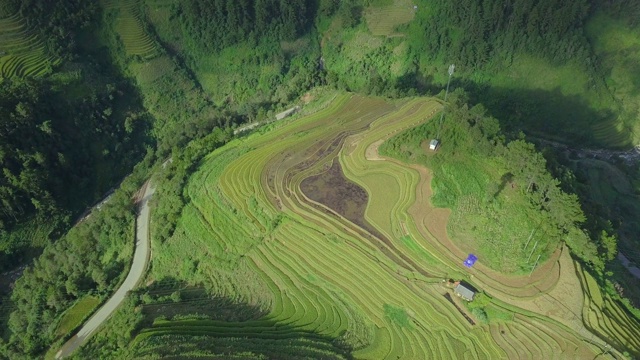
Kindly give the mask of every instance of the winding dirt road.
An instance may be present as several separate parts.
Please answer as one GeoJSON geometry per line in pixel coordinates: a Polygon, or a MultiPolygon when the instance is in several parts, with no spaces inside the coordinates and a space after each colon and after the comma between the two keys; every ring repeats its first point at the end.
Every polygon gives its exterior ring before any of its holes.
{"type": "Polygon", "coordinates": [[[139,210],[136,222],[136,240],[134,256],[130,271],[126,278],[118,290],[114,294],[84,325],[77,334],[68,340],[56,354],[56,359],[62,359],[69,356],[78,348],[85,343],[88,338],[110,317],[125,298],[128,292],[136,287],[141,280],[146,270],[150,255],[149,219],[150,213],[149,202],[155,190],[149,182],[145,186],[144,194],[139,204],[139,210]]]}

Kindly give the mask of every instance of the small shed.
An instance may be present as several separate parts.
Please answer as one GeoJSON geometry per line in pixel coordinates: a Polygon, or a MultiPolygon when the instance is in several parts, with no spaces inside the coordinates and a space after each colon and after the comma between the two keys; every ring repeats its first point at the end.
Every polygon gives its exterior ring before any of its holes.
{"type": "Polygon", "coordinates": [[[467,287],[460,283],[458,283],[456,287],[454,289],[454,293],[458,296],[468,301],[472,301],[475,294],[475,292],[467,287]]]}
{"type": "Polygon", "coordinates": [[[439,141],[437,139],[433,139],[430,141],[429,148],[429,149],[433,151],[437,150],[437,149],[439,145],[439,141]]]}

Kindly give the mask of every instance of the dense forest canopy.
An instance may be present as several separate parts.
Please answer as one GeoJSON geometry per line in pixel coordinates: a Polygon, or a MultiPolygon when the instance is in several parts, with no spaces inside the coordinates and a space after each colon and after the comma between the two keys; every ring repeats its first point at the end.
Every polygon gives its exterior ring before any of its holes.
{"type": "Polygon", "coordinates": [[[46,43],[49,51],[58,56],[67,57],[71,57],[77,45],[77,38],[82,30],[95,21],[95,17],[99,9],[99,2],[91,1],[75,0],[53,1],[29,0],[7,0],[5,4],[5,12],[10,14],[16,11],[26,18],[28,27],[36,30],[46,39],[46,43]]]}
{"type": "Polygon", "coordinates": [[[74,216],[109,190],[142,156],[146,143],[147,117],[136,102],[137,92],[115,69],[107,52],[102,49],[86,50],[86,46],[76,46],[75,39],[94,20],[98,8],[96,3],[77,1],[60,2],[34,1],[4,3],[3,11],[9,16],[20,14],[25,18],[29,29],[37,30],[50,52],[65,61],[55,74],[46,78],[27,78],[13,77],[0,82],[0,195],[0,271],[19,264],[32,245],[28,233],[16,236],[12,233],[16,227],[29,227],[42,224],[58,233],[67,227],[74,216]]]}
{"type": "Polygon", "coordinates": [[[266,37],[271,37],[281,40],[293,40],[304,32],[310,27],[312,20],[311,6],[313,6],[313,2],[298,0],[218,0],[211,1],[203,0],[189,0],[183,2],[179,5],[180,17],[184,33],[191,38],[200,49],[211,51],[217,51],[241,41],[266,37]]]}
{"type": "Polygon", "coordinates": [[[419,12],[418,19],[412,26],[420,27],[423,31],[414,33],[418,36],[423,47],[415,51],[423,51],[433,60],[436,56],[469,68],[476,68],[492,63],[497,59],[509,62],[508,58],[519,51],[541,54],[558,63],[572,59],[591,61],[587,42],[581,30],[589,11],[589,4],[587,0],[567,1],[552,0],[534,1],[473,0],[457,2],[443,0],[433,2],[428,5],[434,8],[432,12],[419,12]]]}
{"type": "MultiPolygon", "coordinates": [[[[118,167],[124,164],[132,164],[141,146],[133,142],[139,141],[134,118],[139,115],[131,113],[127,119],[113,114],[115,106],[121,104],[125,89],[122,84],[109,84],[105,89],[78,99],[71,99],[66,92],[52,88],[49,83],[38,81],[17,82],[5,81],[0,86],[0,164],[2,171],[0,178],[1,209],[0,216],[0,229],[3,233],[2,238],[6,241],[4,232],[12,229],[15,224],[38,213],[52,219],[61,216],[67,216],[87,203],[87,197],[99,196],[108,184],[117,179],[116,175],[123,172],[118,167]]],[[[3,256],[12,255],[12,244],[2,241],[3,268],[13,263],[3,256]]]]}
{"type": "Polygon", "coordinates": [[[640,23],[640,2],[635,1],[621,0],[604,0],[600,1],[593,1],[593,5],[601,8],[611,13],[617,18],[624,20],[628,24],[633,27],[637,27],[640,23]]]}
{"type": "Polygon", "coordinates": [[[123,123],[120,118],[113,116],[113,107],[120,96],[117,84],[110,84],[104,92],[92,94],[77,100],[71,100],[63,93],[51,88],[50,84],[35,81],[19,82],[5,81],[0,86],[0,120],[2,124],[0,135],[2,174],[0,179],[2,195],[2,224],[5,229],[19,219],[35,211],[55,213],[57,209],[69,208],[79,200],[74,197],[91,189],[91,180],[99,171],[96,166],[129,153],[131,145],[126,143],[134,129],[132,125],[123,123]],[[69,188],[69,184],[74,184],[74,189],[69,188]]]}

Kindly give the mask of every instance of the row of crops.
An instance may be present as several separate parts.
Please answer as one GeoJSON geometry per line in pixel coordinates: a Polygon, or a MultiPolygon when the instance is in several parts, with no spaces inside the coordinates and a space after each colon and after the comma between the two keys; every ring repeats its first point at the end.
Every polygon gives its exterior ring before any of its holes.
{"type": "Polygon", "coordinates": [[[620,349],[631,349],[636,355],[640,354],[640,322],[626,311],[626,309],[609,295],[601,291],[595,279],[584,269],[578,268],[578,275],[585,291],[585,300],[583,310],[583,317],[586,327],[596,334],[604,339],[610,344],[620,349]]]}
{"type": "Polygon", "coordinates": [[[0,18],[0,79],[4,78],[21,77],[36,77],[44,75],[50,72],[52,67],[60,61],[48,55],[44,44],[39,35],[32,30],[27,28],[26,21],[17,14],[8,17],[0,18]]]}
{"type": "Polygon", "coordinates": [[[141,6],[142,6],[138,0],[108,0],[104,2],[104,8],[108,11],[114,11],[117,16],[115,24],[115,29],[127,55],[143,61],[152,59],[160,54],[157,44],[151,36],[147,33],[145,22],[143,18],[144,13],[141,6]]]}
{"type": "Polygon", "coordinates": [[[416,229],[425,226],[409,213],[423,177],[419,170],[393,161],[369,161],[371,145],[417,124],[432,116],[440,106],[431,99],[415,99],[393,104],[380,99],[341,94],[319,111],[267,132],[238,139],[211,154],[189,181],[187,192],[191,202],[185,209],[174,234],[154,256],[153,277],[160,279],[169,277],[210,284],[215,295],[259,307],[268,315],[242,322],[202,320],[159,320],[140,334],[137,340],[139,355],[172,354],[169,344],[192,335],[187,342],[209,338],[211,353],[235,353],[241,350],[256,354],[268,354],[253,346],[270,339],[274,347],[289,338],[292,353],[313,357],[310,352],[326,349],[326,358],[340,358],[349,352],[358,358],[501,358],[509,356],[553,359],[555,353],[581,357],[594,351],[582,336],[543,317],[531,318],[525,315],[483,326],[472,326],[443,295],[448,291],[441,283],[443,278],[464,276],[458,264],[416,229]],[[364,216],[382,235],[373,236],[322,204],[311,201],[299,188],[303,180],[328,169],[333,161],[340,161],[346,176],[367,190],[371,198],[364,216]],[[232,344],[238,339],[247,339],[247,349],[239,343],[224,349],[216,345],[227,340],[232,344]],[[299,340],[310,346],[297,346],[299,340]]]}

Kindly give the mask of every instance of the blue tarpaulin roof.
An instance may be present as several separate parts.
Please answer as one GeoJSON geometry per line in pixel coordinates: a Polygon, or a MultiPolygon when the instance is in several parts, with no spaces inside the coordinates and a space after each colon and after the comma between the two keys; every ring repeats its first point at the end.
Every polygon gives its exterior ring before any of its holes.
{"type": "Polygon", "coordinates": [[[466,267],[471,268],[475,263],[478,259],[474,254],[469,254],[469,256],[467,258],[463,263],[466,267]]]}

